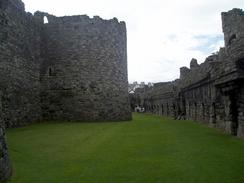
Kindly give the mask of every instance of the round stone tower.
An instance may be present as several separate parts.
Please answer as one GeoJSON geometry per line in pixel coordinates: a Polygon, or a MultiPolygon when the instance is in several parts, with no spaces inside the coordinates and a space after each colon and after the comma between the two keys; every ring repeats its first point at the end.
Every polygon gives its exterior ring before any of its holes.
{"type": "Polygon", "coordinates": [[[88,121],[106,121],[131,120],[131,115],[128,94],[127,59],[126,27],[124,22],[120,22],[115,18],[111,20],[104,20],[96,16],[90,19],[87,15],[75,16],[56,17],[42,12],[35,12],[35,18],[42,22],[45,16],[46,21],[43,25],[43,30],[41,34],[42,43],[41,48],[42,51],[41,56],[43,60],[41,67],[41,98],[43,115],[44,119],[88,121]]]}

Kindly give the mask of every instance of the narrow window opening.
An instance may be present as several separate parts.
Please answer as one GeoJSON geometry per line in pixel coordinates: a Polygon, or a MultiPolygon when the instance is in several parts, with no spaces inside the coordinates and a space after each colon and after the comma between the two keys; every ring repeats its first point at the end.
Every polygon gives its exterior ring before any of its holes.
{"type": "Polygon", "coordinates": [[[236,34],[233,34],[230,38],[228,44],[229,45],[233,43],[233,42],[236,38],[236,34]]]}
{"type": "Polygon", "coordinates": [[[195,101],[194,106],[194,119],[197,120],[197,109],[198,111],[197,107],[197,103],[195,101]]]}
{"type": "Polygon", "coordinates": [[[49,76],[53,76],[54,75],[53,70],[54,69],[50,68],[48,70],[48,74],[49,76]]]}
{"type": "Polygon", "coordinates": [[[202,120],[205,120],[205,107],[203,102],[202,105],[202,120]]]}
{"type": "Polygon", "coordinates": [[[169,113],[169,106],[167,102],[166,104],[166,114],[168,117],[169,113]]]}
{"type": "Polygon", "coordinates": [[[186,114],[186,107],[187,109],[185,99],[183,99],[182,104],[182,111],[181,111],[183,116],[187,115],[186,114]]]}
{"type": "Polygon", "coordinates": [[[44,24],[48,24],[49,22],[47,17],[45,15],[43,19],[44,24]]]}
{"type": "Polygon", "coordinates": [[[191,116],[191,103],[189,101],[188,108],[188,115],[190,119],[191,116]]]}
{"type": "Polygon", "coordinates": [[[213,124],[217,123],[216,122],[216,105],[214,101],[212,104],[211,118],[213,124]]]}

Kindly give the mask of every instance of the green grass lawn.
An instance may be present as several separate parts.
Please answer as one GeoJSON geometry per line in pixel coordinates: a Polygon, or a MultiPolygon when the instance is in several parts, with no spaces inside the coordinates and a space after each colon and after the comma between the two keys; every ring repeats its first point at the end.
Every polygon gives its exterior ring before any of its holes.
{"type": "Polygon", "coordinates": [[[78,183],[82,182],[87,183],[91,182],[104,183],[133,183],[137,182],[154,183],[176,183],[180,182],[191,183],[244,183],[244,141],[228,135],[223,134],[215,129],[212,129],[200,124],[189,121],[178,121],[146,114],[134,114],[134,120],[130,122],[102,123],[67,123],[63,122],[57,123],[43,123],[20,128],[7,130],[8,143],[11,158],[13,165],[13,176],[10,183],[78,183]]]}

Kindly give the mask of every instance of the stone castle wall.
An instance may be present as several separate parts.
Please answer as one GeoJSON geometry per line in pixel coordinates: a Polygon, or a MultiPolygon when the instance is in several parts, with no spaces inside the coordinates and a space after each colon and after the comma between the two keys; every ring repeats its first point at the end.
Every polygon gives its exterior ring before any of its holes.
{"type": "Polygon", "coordinates": [[[120,22],[115,18],[111,20],[104,20],[98,17],[90,18],[87,16],[73,16],[57,17],[41,12],[37,12],[33,15],[25,12],[24,4],[19,0],[1,0],[0,5],[0,113],[0,183],[10,176],[11,170],[7,150],[5,135],[5,127],[15,127],[43,120],[64,120],[87,121],[119,121],[131,119],[131,114],[128,95],[127,60],[126,26],[124,22],[120,22]],[[44,16],[46,16],[49,22],[44,24],[44,16]]]}
{"type": "Polygon", "coordinates": [[[6,126],[11,127],[23,125],[31,122],[43,120],[66,120],[89,121],[120,120],[127,120],[131,119],[127,89],[128,87],[127,68],[126,27],[124,22],[120,22],[115,18],[111,20],[104,20],[98,17],[90,18],[87,15],[58,17],[41,12],[37,12],[33,15],[25,12],[24,5],[20,0],[2,0],[0,6],[1,9],[0,14],[0,36],[1,40],[0,53],[0,89],[3,93],[2,99],[3,103],[3,119],[6,126]],[[48,23],[44,24],[44,17],[47,17],[48,23]]]}
{"type": "Polygon", "coordinates": [[[129,106],[127,89],[128,87],[127,78],[126,31],[125,22],[120,22],[116,19],[108,20],[103,20],[97,16],[92,19],[87,16],[57,17],[42,12],[38,12],[34,15],[42,22],[45,15],[48,19],[48,23],[44,25],[41,37],[43,42],[41,49],[43,61],[40,71],[41,79],[41,95],[43,119],[60,119],[89,121],[94,120],[129,120],[131,117],[129,106]]]}
{"type": "Polygon", "coordinates": [[[180,68],[180,78],[172,82],[158,83],[152,87],[146,87],[143,89],[137,89],[134,95],[138,99],[133,101],[140,101],[139,105],[144,106],[147,112],[149,112],[160,115],[170,116],[176,119],[189,119],[206,123],[210,126],[213,126],[223,130],[227,133],[244,138],[244,94],[243,92],[244,82],[244,12],[239,9],[234,9],[228,12],[222,13],[222,20],[225,43],[225,47],[220,49],[218,53],[210,56],[206,58],[205,62],[199,65],[196,59],[192,59],[190,63],[190,68],[184,67],[180,68]]]}
{"type": "Polygon", "coordinates": [[[40,93],[39,71],[40,61],[40,50],[39,46],[40,40],[39,31],[39,27],[31,14],[27,14],[24,9],[24,5],[21,1],[11,0],[2,0],[0,7],[0,59],[0,90],[3,94],[2,98],[3,106],[3,119],[7,127],[23,125],[23,124],[35,121],[40,120],[41,116],[40,99],[39,97],[40,93]]]}

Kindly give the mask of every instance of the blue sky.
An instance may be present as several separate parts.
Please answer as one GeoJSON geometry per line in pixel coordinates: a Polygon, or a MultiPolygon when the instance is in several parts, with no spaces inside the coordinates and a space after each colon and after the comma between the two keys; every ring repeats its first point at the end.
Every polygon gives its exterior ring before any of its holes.
{"type": "Polygon", "coordinates": [[[214,35],[215,34],[211,35],[198,35],[193,38],[198,40],[202,43],[197,46],[192,47],[193,50],[199,50],[203,53],[207,55],[209,55],[212,51],[212,53],[218,50],[219,48],[220,47],[224,45],[224,39],[223,34],[218,34],[214,35]]]}
{"type": "Polygon", "coordinates": [[[26,10],[33,13],[37,10],[48,12],[57,16],[85,14],[91,17],[98,15],[106,20],[115,17],[126,22],[127,27],[128,47],[128,72],[129,82],[138,81],[153,82],[157,82],[173,80],[179,77],[179,68],[183,66],[189,66],[190,58],[196,58],[201,64],[207,56],[214,52],[218,51],[219,48],[224,45],[221,23],[221,12],[230,10],[233,8],[239,8],[244,9],[244,0],[122,0],[71,0],[67,1],[57,0],[22,0],[26,5],[26,10]]]}

